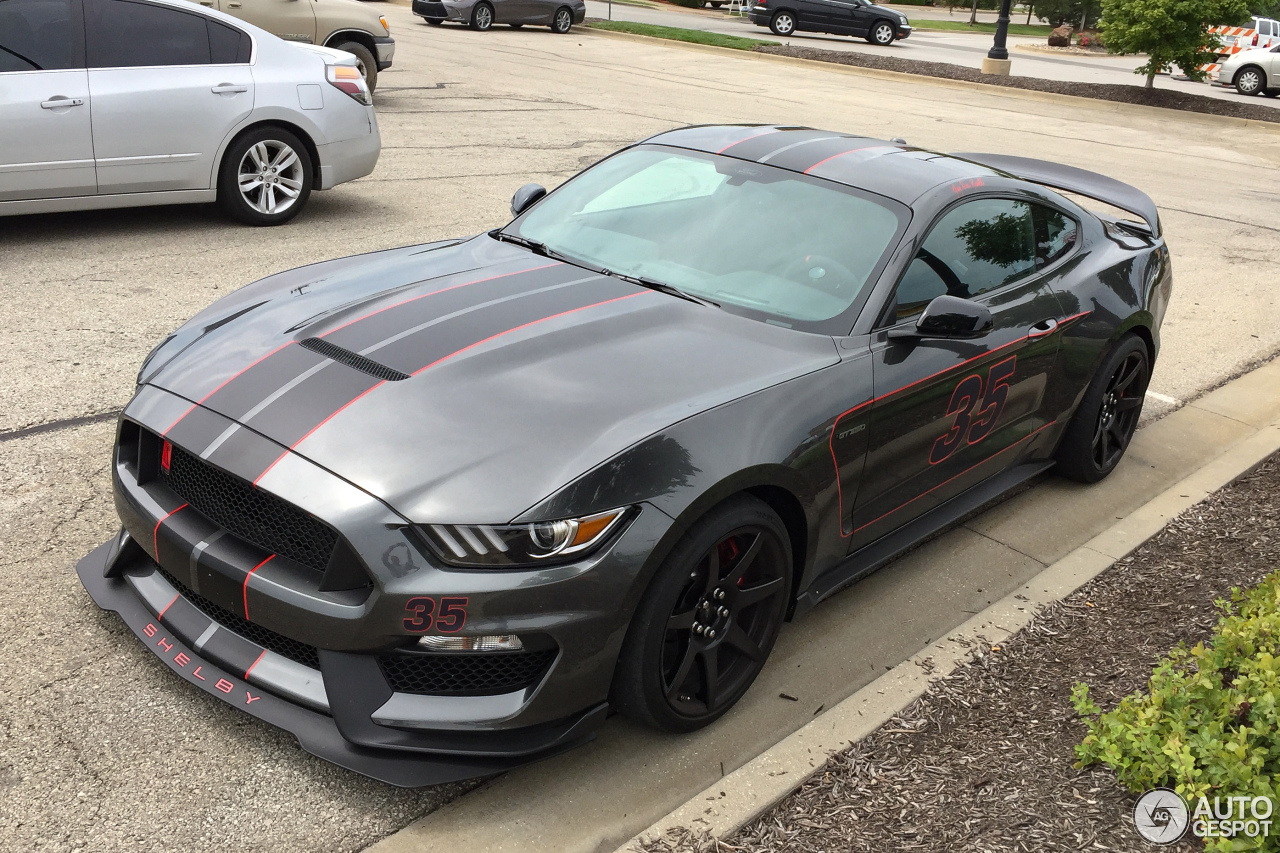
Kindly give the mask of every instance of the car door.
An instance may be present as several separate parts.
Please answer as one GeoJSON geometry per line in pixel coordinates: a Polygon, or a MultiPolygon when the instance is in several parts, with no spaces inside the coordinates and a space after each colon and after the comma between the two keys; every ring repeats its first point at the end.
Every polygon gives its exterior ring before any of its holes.
{"type": "Polygon", "coordinates": [[[92,195],[96,190],[90,117],[91,105],[83,54],[82,26],[78,0],[0,0],[0,201],[92,195]]]}
{"type": "Polygon", "coordinates": [[[273,33],[282,39],[307,43],[315,43],[317,36],[317,24],[313,0],[215,0],[219,10],[273,33]]]}
{"type": "Polygon", "coordinates": [[[797,17],[797,28],[811,31],[826,32],[831,25],[831,21],[834,13],[832,0],[795,0],[795,5],[797,17]]]}
{"type": "Polygon", "coordinates": [[[861,5],[859,0],[828,0],[828,31],[841,34],[855,34],[858,10],[861,5]]]}
{"type": "Polygon", "coordinates": [[[898,285],[886,315],[897,330],[909,330],[931,300],[943,293],[979,302],[990,310],[995,325],[984,335],[969,339],[894,338],[886,328],[872,337],[874,401],[870,414],[868,453],[850,527],[852,549],[868,543],[1020,460],[1032,437],[1048,425],[1045,411],[1046,385],[1056,358],[1060,336],[1054,333],[1062,318],[1060,304],[1040,273],[1074,246],[1075,224],[1060,214],[1051,224],[1045,209],[1024,201],[989,196],[954,205],[936,221],[898,285]]]}
{"type": "Polygon", "coordinates": [[[231,27],[197,13],[139,0],[85,0],[89,89],[94,102],[92,125],[99,194],[206,189],[212,187],[215,156],[232,129],[252,111],[255,87],[248,62],[247,36],[231,27]]]}

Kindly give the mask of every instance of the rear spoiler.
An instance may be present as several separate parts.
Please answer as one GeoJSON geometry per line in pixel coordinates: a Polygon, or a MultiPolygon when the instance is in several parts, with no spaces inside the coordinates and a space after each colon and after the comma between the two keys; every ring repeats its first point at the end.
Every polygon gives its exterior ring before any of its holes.
{"type": "Polygon", "coordinates": [[[1007,155],[975,153],[957,153],[950,156],[966,160],[1009,174],[1026,181],[1077,194],[1110,205],[1138,216],[1144,221],[1153,236],[1160,236],[1160,226],[1157,208],[1150,197],[1135,187],[1105,176],[1082,169],[1041,160],[1007,155]]]}

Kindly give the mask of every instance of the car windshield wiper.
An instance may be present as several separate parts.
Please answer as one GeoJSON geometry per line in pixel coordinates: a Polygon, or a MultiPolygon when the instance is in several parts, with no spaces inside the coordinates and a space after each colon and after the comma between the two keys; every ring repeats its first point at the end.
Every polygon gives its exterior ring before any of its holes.
{"type": "Polygon", "coordinates": [[[721,308],[720,304],[714,301],[694,294],[667,283],[643,276],[633,276],[602,269],[602,273],[660,292],[710,307],[721,308]]]}
{"type": "Polygon", "coordinates": [[[497,230],[490,232],[490,236],[499,241],[512,243],[528,249],[536,254],[553,259],[569,261],[569,259],[552,250],[543,243],[497,230]]]}

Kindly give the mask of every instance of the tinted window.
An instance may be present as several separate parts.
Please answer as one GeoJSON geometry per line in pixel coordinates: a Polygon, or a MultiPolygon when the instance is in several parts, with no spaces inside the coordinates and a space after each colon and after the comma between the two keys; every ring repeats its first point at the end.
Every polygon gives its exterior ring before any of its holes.
{"type": "Polygon", "coordinates": [[[70,0],[0,0],[0,72],[64,69],[82,67],[77,61],[70,0]]]}
{"type": "Polygon", "coordinates": [[[1075,244],[1077,237],[1077,223],[1057,210],[1037,205],[1032,205],[1035,220],[1037,245],[1036,263],[1037,267],[1047,265],[1066,255],[1075,244]]]}
{"type": "Polygon", "coordinates": [[[936,296],[948,294],[962,298],[972,298],[1027,276],[1037,268],[1037,244],[1031,204],[1002,199],[980,199],[963,204],[949,212],[935,225],[906,272],[897,290],[897,318],[903,319],[918,313],[936,296]]]}
{"type": "Polygon", "coordinates": [[[209,64],[210,60],[210,40],[204,17],[161,6],[118,0],[93,0],[86,5],[87,23],[86,29],[88,66],[95,68],[209,64]]]}
{"type": "Polygon", "coordinates": [[[211,60],[215,64],[247,63],[250,59],[251,49],[251,41],[247,35],[231,27],[212,20],[207,20],[211,60]]]}

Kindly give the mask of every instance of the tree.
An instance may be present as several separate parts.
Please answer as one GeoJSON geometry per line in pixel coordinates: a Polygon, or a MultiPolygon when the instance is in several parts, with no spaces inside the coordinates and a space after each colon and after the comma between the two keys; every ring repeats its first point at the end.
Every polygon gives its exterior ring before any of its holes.
{"type": "Polygon", "coordinates": [[[1097,22],[1099,11],[1098,3],[1093,0],[1087,3],[1077,0],[1038,0],[1035,4],[1035,14],[1055,27],[1066,24],[1085,29],[1097,22]],[[1082,28],[1081,21],[1087,17],[1082,28]]]}
{"type": "Polygon", "coordinates": [[[1101,28],[1104,43],[1110,53],[1148,54],[1148,61],[1134,71],[1146,75],[1145,89],[1153,88],[1155,75],[1176,64],[1190,79],[1202,81],[1206,76],[1201,67],[1214,61],[1220,42],[1205,30],[1210,26],[1233,24],[1248,15],[1248,3],[1244,0],[1104,0],[1101,28]]]}

